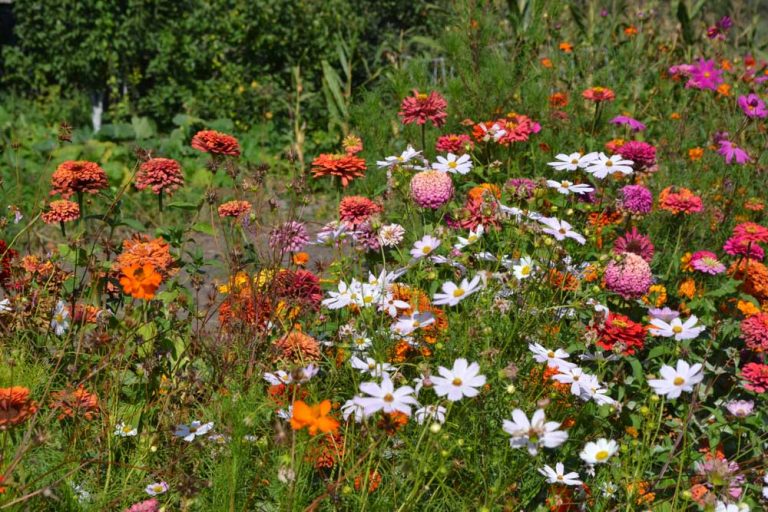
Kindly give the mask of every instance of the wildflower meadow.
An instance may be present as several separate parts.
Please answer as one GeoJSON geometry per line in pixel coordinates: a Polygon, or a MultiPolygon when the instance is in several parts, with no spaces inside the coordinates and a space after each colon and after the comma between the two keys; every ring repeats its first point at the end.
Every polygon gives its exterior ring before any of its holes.
{"type": "Polygon", "coordinates": [[[15,20],[0,65],[0,511],[587,511],[768,511],[768,214],[768,3],[730,1],[453,1],[191,2],[135,1],[120,8],[89,0],[69,14],[43,1],[8,3],[15,20]]]}

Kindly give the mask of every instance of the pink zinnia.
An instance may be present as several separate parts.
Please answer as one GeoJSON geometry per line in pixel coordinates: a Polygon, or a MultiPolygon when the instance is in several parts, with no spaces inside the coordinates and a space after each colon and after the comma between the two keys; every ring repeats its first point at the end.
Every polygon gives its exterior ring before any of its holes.
{"type": "Polygon", "coordinates": [[[723,82],[722,75],[722,71],[716,67],[714,60],[708,60],[700,59],[698,63],[693,65],[690,71],[690,77],[686,85],[687,88],[694,88],[701,89],[716,90],[718,85],[723,82]]]}
{"type": "Polygon", "coordinates": [[[650,267],[644,258],[634,253],[625,253],[620,256],[618,260],[612,260],[607,266],[604,274],[605,284],[607,289],[620,295],[625,299],[636,299],[641,297],[647,293],[653,281],[652,273],[650,267]]]}
{"type": "Polygon", "coordinates": [[[620,201],[620,207],[628,212],[639,215],[650,213],[652,209],[653,201],[653,196],[649,189],[642,185],[627,185],[621,189],[622,197],[620,201]]]}
{"type": "Polygon", "coordinates": [[[160,506],[159,501],[155,498],[151,498],[151,499],[139,502],[124,510],[124,512],[157,512],[160,506]]]}
{"type": "Polygon", "coordinates": [[[768,116],[768,112],[764,101],[756,94],[752,93],[746,96],[742,94],[738,99],[738,104],[746,116],[750,118],[764,118],[768,116]]]}
{"type": "Polygon", "coordinates": [[[765,253],[762,247],[748,238],[739,236],[733,236],[726,241],[723,248],[726,253],[733,256],[745,256],[752,259],[761,260],[765,257],[765,253]]]}
{"type": "Polygon", "coordinates": [[[727,164],[731,164],[735,160],[737,164],[742,165],[752,160],[746,151],[738,147],[728,140],[720,140],[719,145],[720,147],[717,152],[724,157],[727,164]]]}
{"type": "Polygon", "coordinates": [[[768,365],[759,363],[748,363],[742,367],[742,377],[744,380],[743,385],[745,389],[761,394],[768,390],[768,365]]]}
{"type": "Polygon", "coordinates": [[[743,320],[740,325],[741,337],[745,342],[747,347],[751,350],[757,352],[764,352],[768,351],[768,313],[760,312],[743,320]]]}
{"type": "Polygon", "coordinates": [[[419,125],[424,125],[428,120],[432,123],[434,127],[440,127],[445,124],[447,116],[447,103],[443,96],[438,93],[433,91],[428,94],[418,92],[415,88],[412,96],[404,98],[401,104],[401,109],[398,113],[404,125],[415,123],[419,125]]]}
{"type": "Polygon", "coordinates": [[[691,256],[690,265],[696,270],[706,274],[715,275],[723,273],[726,269],[725,265],[718,260],[716,254],[708,251],[698,251],[691,256]]]}
{"type": "Polygon", "coordinates": [[[645,125],[639,121],[633,118],[628,116],[621,115],[613,118],[608,122],[619,125],[627,125],[631,130],[636,131],[642,131],[646,129],[645,125]]]}
{"type": "Polygon", "coordinates": [[[733,232],[735,236],[755,242],[764,243],[768,243],[768,228],[753,222],[745,222],[736,226],[733,232]]]}
{"type": "Polygon", "coordinates": [[[441,171],[433,170],[418,172],[412,177],[410,185],[412,198],[416,204],[424,208],[436,209],[445,204],[452,198],[454,190],[452,180],[449,174],[441,171]]]}
{"type": "Polygon", "coordinates": [[[143,190],[146,188],[151,188],[152,192],[156,194],[163,192],[169,195],[184,184],[184,178],[181,166],[176,160],[164,158],[153,158],[141,164],[135,178],[135,185],[138,190],[143,190]]]}
{"type": "Polygon", "coordinates": [[[469,135],[463,134],[450,134],[441,136],[437,139],[436,146],[436,151],[442,153],[453,153],[458,155],[462,155],[468,151],[473,149],[474,144],[469,135]]]}
{"type": "Polygon", "coordinates": [[[634,226],[632,230],[625,233],[614,242],[613,251],[616,254],[631,253],[638,255],[643,258],[646,262],[650,262],[653,258],[654,252],[654,246],[649,237],[638,232],[637,228],[634,226]]]}
{"type": "Polygon", "coordinates": [[[641,141],[629,141],[622,145],[617,152],[624,158],[632,161],[636,170],[646,170],[652,167],[656,164],[656,148],[651,144],[641,141]]]}

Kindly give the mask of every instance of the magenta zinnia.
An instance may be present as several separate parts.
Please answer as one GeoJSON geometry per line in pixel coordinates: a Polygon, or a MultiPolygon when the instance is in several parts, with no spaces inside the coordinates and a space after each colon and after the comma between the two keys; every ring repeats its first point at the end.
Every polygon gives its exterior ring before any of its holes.
{"type": "Polygon", "coordinates": [[[413,95],[403,99],[400,112],[398,114],[404,124],[414,124],[423,125],[429,120],[434,127],[440,127],[445,124],[447,116],[447,101],[438,93],[433,91],[428,94],[420,92],[414,88],[413,95]]]}

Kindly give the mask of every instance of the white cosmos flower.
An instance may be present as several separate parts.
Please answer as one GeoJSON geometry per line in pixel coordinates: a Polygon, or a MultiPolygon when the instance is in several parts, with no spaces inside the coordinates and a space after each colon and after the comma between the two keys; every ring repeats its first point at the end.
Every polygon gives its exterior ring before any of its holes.
{"type": "Polygon", "coordinates": [[[570,354],[561,349],[550,350],[538,343],[530,343],[528,346],[530,351],[533,353],[533,357],[536,362],[542,363],[546,362],[548,367],[557,368],[561,371],[565,371],[570,368],[575,368],[575,364],[564,360],[570,357],[570,354]]]}
{"type": "Polygon", "coordinates": [[[459,156],[449,152],[446,158],[437,155],[438,162],[434,163],[432,167],[436,170],[451,173],[457,173],[463,175],[470,172],[473,166],[470,155],[466,154],[459,156]]]}
{"type": "Polygon", "coordinates": [[[669,323],[659,318],[653,318],[650,322],[651,327],[649,331],[653,336],[672,337],[677,341],[693,339],[699,336],[706,328],[705,326],[695,326],[698,320],[695,315],[691,315],[684,323],[678,318],[674,318],[669,323]]]}
{"type": "Polygon", "coordinates": [[[665,396],[670,399],[674,399],[679,397],[683,391],[688,392],[693,391],[693,386],[699,383],[703,380],[702,364],[695,364],[691,365],[683,360],[678,360],[675,368],[667,365],[663,365],[660,370],[661,379],[649,379],[648,384],[652,387],[656,394],[665,396]]]}
{"type": "Polygon", "coordinates": [[[601,152],[597,157],[585,170],[586,172],[591,174],[597,178],[602,179],[613,173],[619,172],[626,175],[633,173],[633,161],[624,159],[619,155],[614,155],[610,157],[601,152]]]}
{"type": "Polygon", "coordinates": [[[428,420],[433,420],[438,423],[443,424],[445,421],[446,408],[438,405],[427,405],[415,411],[414,416],[417,422],[421,424],[428,420]]]}
{"type": "Polygon", "coordinates": [[[404,301],[396,299],[391,291],[387,291],[387,293],[382,295],[379,305],[378,310],[382,312],[387,312],[388,315],[394,318],[397,317],[398,310],[410,309],[410,304],[404,301]]]}
{"type": "Polygon", "coordinates": [[[619,447],[615,440],[609,440],[605,438],[601,438],[594,442],[588,442],[580,453],[580,458],[590,465],[604,463],[617,452],[619,447]]]}
{"type": "Polygon", "coordinates": [[[377,166],[380,168],[391,168],[399,165],[401,166],[407,163],[421,153],[420,151],[416,151],[411,145],[408,145],[406,150],[398,156],[391,156],[385,157],[385,160],[381,161],[377,161],[377,166]]]}
{"type": "Polygon", "coordinates": [[[422,313],[415,311],[409,316],[398,318],[397,322],[390,329],[396,334],[400,336],[407,336],[409,335],[419,328],[428,326],[435,322],[435,316],[428,312],[422,313]]]}
{"type": "Polygon", "coordinates": [[[542,229],[543,232],[554,236],[556,240],[561,241],[567,238],[571,238],[583,245],[586,240],[582,235],[576,232],[571,229],[572,226],[566,221],[551,217],[543,217],[538,220],[547,227],[542,229]]]}
{"type": "Polygon", "coordinates": [[[359,291],[356,293],[352,291],[352,299],[356,305],[362,308],[370,307],[379,303],[380,301],[382,285],[363,283],[359,285],[359,291]]]}
{"type": "Polygon", "coordinates": [[[578,396],[582,395],[582,390],[588,390],[590,386],[594,383],[595,377],[584,372],[580,367],[575,366],[570,368],[559,369],[560,373],[556,374],[551,378],[563,384],[570,384],[571,388],[570,389],[572,394],[578,396]]]}
{"type": "Polygon", "coordinates": [[[484,134],[481,138],[482,142],[487,142],[490,140],[497,142],[508,133],[497,123],[495,123],[489,128],[486,127],[485,123],[480,123],[479,125],[484,134]]]}
{"type": "Polygon", "coordinates": [[[425,235],[422,239],[415,242],[413,247],[410,252],[410,253],[415,259],[419,259],[428,255],[437,248],[441,244],[440,240],[436,238],[429,235],[425,235]]]}
{"type": "Polygon", "coordinates": [[[155,496],[167,492],[169,488],[168,484],[163,481],[162,482],[158,482],[150,484],[145,487],[145,492],[150,496],[155,496]]]}
{"type": "Polygon", "coordinates": [[[568,154],[560,154],[556,155],[556,161],[546,164],[559,171],[574,171],[579,168],[584,169],[590,165],[593,161],[597,159],[598,154],[594,152],[583,155],[578,152],[568,154]]]}
{"type": "Polygon", "coordinates": [[[63,301],[59,301],[54,310],[51,322],[51,327],[57,336],[61,336],[65,334],[69,327],[69,317],[70,315],[66,305],[63,301]]]}
{"type": "Polygon", "coordinates": [[[135,427],[126,424],[120,421],[115,427],[114,435],[120,437],[132,437],[137,435],[137,430],[135,427]]]}
{"type": "Polygon", "coordinates": [[[484,232],[484,228],[481,223],[475,230],[471,230],[467,238],[462,237],[458,235],[458,243],[454,244],[454,248],[460,250],[474,243],[479,240],[482,236],[484,232]]]}
{"type": "Polygon", "coordinates": [[[715,512],[750,512],[750,506],[747,504],[742,502],[736,504],[732,503],[728,503],[721,501],[716,502],[715,512]]]}
{"type": "Polygon", "coordinates": [[[329,298],[323,300],[321,304],[332,310],[341,309],[352,303],[352,292],[346,283],[341,280],[338,285],[338,291],[328,291],[329,298]]]}
{"type": "Polygon", "coordinates": [[[0,300],[0,314],[5,313],[12,311],[10,300],[7,298],[0,300]]]}
{"type": "Polygon", "coordinates": [[[433,384],[435,393],[440,397],[445,396],[451,401],[457,401],[465,397],[475,397],[479,392],[477,388],[483,386],[486,382],[486,377],[479,373],[479,365],[475,362],[469,364],[465,358],[460,358],[455,361],[452,369],[448,369],[442,366],[438,367],[438,372],[441,376],[432,376],[431,380],[433,384]]]}
{"type": "Polygon", "coordinates": [[[214,424],[212,421],[204,424],[199,421],[192,421],[189,425],[183,424],[176,425],[176,429],[173,434],[178,437],[182,437],[186,442],[192,442],[197,437],[202,436],[209,432],[213,428],[214,424]]]}
{"type": "Polygon", "coordinates": [[[512,421],[504,420],[502,429],[511,436],[510,441],[511,448],[519,448],[526,447],[531,455],[537,455],[539,447],[555,448],[561,445],[569,438],[566,431],[557,430],[561,424],[557,422],[546,422],[544,409],[537,409],[530,420],[522,410],[516,408],[512,413],[512,421]]]}
{"type": "Polygon", "coordinates": [[[582,483],[577,472],[570,472],[566,474],[563,463],[557,462],[554,469],[547,465],[537,470],[547,478],[547,482],[551,484],[556,484],[576,486],[581,485],[582,483]]]}
{"type": "Polygon", "coordinates": [[[520,258],[518,264],[512,266],[512,270],[515,277],[519,280],[526,279],[531,276],[534,271],[534,264],[532,258],[525,256],[520,258]]]}
{"type": "Polygon", "coordinates": [[[574,184],[573,182],[566,180],[557,181],[553,180],[547,180],[548,186],[555,189],[561,194],[568,195],[572,193],[579,194],[586,194],[595,190],[594,188],[587,184],[574,184]]]}
{"type": "Polygon", "coordinates": [[[364,352],[365,351],[372,346],[372,342],[370,338],[365,335],[365,333],[361,333],[352,337],[352,346],[353,350],[364,352]]]}
{"type": "Polygon", "coordinates": [[[469,282],[465,277],[458,286],[452,282],[445,282],[442,286],[442,293],[435,293],[433,301],[434,305],[442,305],[455,306],[463,299],[479,290],[482,286],[480,283],[481,278],[478,274],[469,282]]]}
{"type": "Polygon", "coordinates": [[[359,402],[360,396],[356,395],[351,399],[347,400],[341,408],[342,414],[345,421],[349,420],[350,416],[354,416],[354,420],[359,423],[363,420],[365,416],[364,411],[364,406],[359,402]]]}
{"type": "Polygon", "coordinates": [[[377,378],[389,375],[389,372],[393,370],[391,364],[383,362],[379,362],[367,356],[364,360],[356,356],[350,357],[350,363],[353,368],[377,378]]]}
{"type": "Polygon", "coordinates": [[[369,416],[379,411],[389,414],[395,412],[400,412],[410,416],[411,414],[411,405],[418,405],[417,400],[413,396],[414,390],[409,386],[403,386],[395,389],[393,384],[388,375],[384,375],[380,385],[373,382],[365,382],[360,384],[360,390],[370,396],[358,398],[358,402],[364,407],[364,415],[369,416]]]}

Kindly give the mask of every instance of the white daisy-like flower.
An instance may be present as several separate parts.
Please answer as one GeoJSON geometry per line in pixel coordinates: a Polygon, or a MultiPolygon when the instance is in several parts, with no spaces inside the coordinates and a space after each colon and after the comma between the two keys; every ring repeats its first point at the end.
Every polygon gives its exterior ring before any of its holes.
{"type": "Polygon", "coordinates": [[[609,440],[605,438],[601,438],[594,442],[588,442],[580,453],[580,458],[590,465],[605,463],[609,458],[617,453],[619,447],[615,440],[609,440]]]}
{"type": "Polygon", "coordinates": [[[122,422],[118,422],[115,427],[114,435],[120,437],[132,437],[137,435],[137,429],[131,425],[126,424],[122,422]]]}
{"type": "Polygon", "coordinates": [[[365,417],[364,410],[365,410],[364,406],[360,403],[359,399],[362,398],[358,395],[357,395],[351,399],[347,400],[344,405],[341,406],[342,415],[345,421],[348,421],[350,417],[353,417],[355,422],[361,422],[365,417]]]}
{"type": "Polygon", "coordinates": [[[587,184],[576,184],[570,181],[566,180],[557,181],[553,180],[547,180],[547,184],[550,188],[554,188],[560,193],[564,195],[568,195],[572,193],[581,195],[586,194],[595,190],[593,187],[587,184]]]}
{"type": "Polygon", "coordinates": [[[565,371],[576,366],[575,364],[565,360],[570,357],[570,354],[561,349],[556,349],[554,350],[548,349],[538,343],[529,343],[528,348],[533,353],[533,357],[536,362],[542,363],[546,362],[548,367],[557,368],[561,371],[565,371]]]}
{"type": "Polygon", "coordinates": [[[416,157],[420,155],[421,151],[417,151],[410,145],[408,145],[406,150],[399,155],[385,157],[385,160],[381,161],[377,161],[377,166],[380,168],[391,168],[397,166],[402,166],[406,164],[416,157]]]}
{"type": "Polygon", "coordinates": [[[470,232],[466,238],[459,236],[457,237],[458,241],[454,246],[455,249],[460,250],[478,241],[482,236],[484,232],[484,228],[482,224],[474,230],[470,230],[470,232]]]}
{"type": "Polygon", "coordinates": [[[61,336],[65,334],[69,327],[69,319],[70,315],[67,307],[64,301],[59,301],[55,307],[50,325],[56,335],[61,336]]]}
{"type": "Polygon", "coordinates": [[[434,323],[435,319],[434,315],[428,312],[422,313],[415,310],[410,316],[400,317],[391,328],[392,332],[400,336],[408,336],[416,330],[425,327],[434,323]]]}
{"type": "Polygon", "coordinates": [[[633,173],[633,161],[624,159],[619,155],[614,155],[610,157],[601,152],[597,157],[585,170],[587,172],[599,179],[603,179],[607,176],[618,172],[627,175],[633,173]]]}
{"type": "Polygon", "coordinates": [[[557,462],[554,469],[547,465],[537,470],[547,478],[547,482],[551,484],[556,484],[574,486],[582,485],[582,481],[578,479],[580,475],[576,472],[565,473],[565,469],[563,463],[557,462]]]}
{"type": "Polygon", "coordinates": [[[163,481],[157,482],[150,484],[145,487],[145,492],[150,496],[156,496],[164,493],[168,491],[169,487],[167,483],[163,481]]]}
{"type": "Polygon", "coordinates": [[[659,318],[653,318],[650,322],[649,332],[655,336],[672,337],[677,341],[693,339],[699,336],[702,332],[706,330],[706,326],[696,326],[698,319],[695,315],[691,315],[684,323],[678,318],[674,318],[669,323],[659,318]]]}
{"type": "Polygon", "coordinates": [[[679,397],[683,391],[688,392],[692,392],[694,386],[702,381],[704,376],[702,371],[703,365],[698,363],[691,365],[683,360],[678,360],[675,368],[667,365],[663,365],[660,370],[661,379],[649,379],[648,383],[653,389],[656,394],[664,396],[670,399],[675,399],[679,397]]]}
{"type": "Polygon", "coordinates": [[[194,441],[195,438],[205,435],[213,428],[214,424],[213,422],[203,423],[199,421],[192,421],[189,425],[183,424],[176,425],[176,429],[173,434],[178,437],[182,437],[185,441],[190,442],[194,441]]]}
{"type": "Polygon", "coordinates": [[[360,372],[369,374],[373,377],[379,378],[389,374],[390,371],[393,371],[391,364],[383,362],[378,362],[372,358],[368,357],[362,359],[356,356],[350,357],[350,363],[353,368],[359,370],[360,372]]]}
{"type": "Polygon", "coordinates": [[[433,164],[433,168],[439,171],[464,175],[470,172],[473,166],[470,155],[469,154],[465,154],[458,156],[452,153],[448,153],[447,157],[437,156],[437,162],[433,164]]]}
{"type": "Polygon", "coordinates": [[[417,259],[427,256],[438,247],[440,246],[441,241],[438,239],[429,235],[425,235],[422,239],[415,242],[413,247],[410,252],[411,256],[417,259]]]}
{"type": "Polygon", "coordinates": [[[481,278],[478,274],[469,282],[465,277],[458,286],[454,282],[444,282],[441,288],[442,292],[435,293],[433,301],[434,305],[441,305],[454,306],[470,295],[482,288],[481,282],[481,278]]]}
{"type": "Polygon", "coordinates": [[[580,234],[572,230],[572,226],[566,221],[551,217],[543,217],[538,220],[547,227],[542,229],[543,232],[554,236],[556,240],[561,241],[567,238],[571,238],[583,245],[587,240],[580,234]]]}
{"type": "Polygon", "coordinates": [[[345,308],[352,303],[352,291],[345,282],[341,281],[338,284],[338,291],[328,291],[329,298],[327,298],[322,301],[322,305],[332,310],[345,308]]]}
{"type": "Polygon", "coordinates": [[[568,432],[559,430],[560,422],[546,422],[544,409],[537,409],[530,420],[522,410],[516,408],[512,413],[512,421],[504,420],[502,429],[511,436],[510,441],[511,448],[519,448],[526,447],[531,455],[536,455],[540,447],[555,448],[563,444],[568,438],[568,432]]]}
{"type": "Polygon", "coordinates": [[[411,415],[411,405],[418,405],[417,400],[412,396],[414,392],[413,388],[409,386],[402,386],[396,389],[388,375],[384,375],[380,384],[373,382],[365,382],[360,384],[360,390],[368,396],[362,397],[358,399],[359,403],[364,407],[364,415],[369,416],[379,411],[389,414],[395,412],[400,412],[409,416],[411,415]]]}
{"type": "Polygon", "coordinates": [[[532,275],[535,269],[533,261],[531,257],[527,256],[523,256],[516,265],[512,265],[512,270],[515,277],[519,280],[526,279],[532,275]]]}
{"type": "Polygon", "coordinates": [[[546,164],[558,171],[574,171],[580,168],[585,169],[597,159],[598,154],[594,152],[583,155],[578,152],[568,154],[560,154],[556,155],[556,161],[546,164]]]}
{"type": "Polygon", "coordinates": [[[414,417],[419,424],[423,424],[426,420],[431,420],[441,424],[445,423],[446,412],[446,408],[438,405],[428,405],[419,409],[414,412],[414,417]]]}
{"type": "Polygon", "coordinates": [[[475,397],[479,392],[479,388],[483,386],[486,382],[486,377],[479,372],[479,365],[475,362],[469,364],[465,358],[460,358],[455,361],[452,369],[448,369],[442,366],[437,369],[440,376],[432,376],[431,381],[433,384],[435,393],[440,397],[444,396],[451,401],[457,401],[465,397],[475,397]]]}

